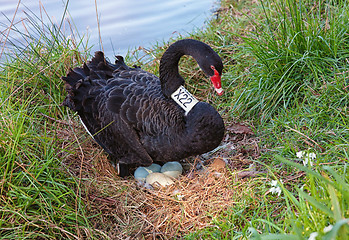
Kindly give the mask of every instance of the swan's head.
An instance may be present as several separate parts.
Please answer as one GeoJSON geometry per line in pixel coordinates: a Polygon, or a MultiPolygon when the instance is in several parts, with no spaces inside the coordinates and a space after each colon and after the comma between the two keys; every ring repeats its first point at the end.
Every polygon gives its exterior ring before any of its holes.
{"type": "Polygon", "coordinates": [[[200,67],[206,75],[210,78],[213,85],[218,95],[223,95],[223,90],[221,84],[221,77],[223,68],[223,64],[221,59],[217,53],[208,45],[204,43],[197,40],[191,39],[184,39],[178,41],[171,45],[166,51],[161,59],[160,64],[160,79],[162,86],[162,90],[165,96],[169,97],[173,92],[177,90],[179,86],[184,84],[184,80],[180,76],[178,72],[178,63],[181,56],[186,55],[190,55],[196,60],[200,67]]]}
{"type": "Polygon", "coordinates": [[[221,59],[217,53],[211,48],[207,45],[206,50],[205,48],[204,54],[199,57],[197,61],[198,61],[199,65],[204,72],[210,79],[217,94],[221,96],[223,94],[223,90],[221,84],[221,77],[223,68],[223,64],[221,59]]]}

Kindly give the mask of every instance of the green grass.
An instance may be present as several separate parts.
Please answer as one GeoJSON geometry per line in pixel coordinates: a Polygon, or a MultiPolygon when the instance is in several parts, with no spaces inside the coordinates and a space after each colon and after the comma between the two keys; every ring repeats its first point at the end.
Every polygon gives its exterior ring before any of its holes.
{"type": "Polygon", "coordinates": [[[309,102],[312,95],[318,95],[333,96],[327,93],[328,85],[334,84],[340,89],[347,85],[346,78],[347,74],[341,74],[347,72],[348,44],[348,28],[349,16],[347,1],[300,1],[288,0],[286,1],[263,1],[261,5],[263,12],[263,18],[255,24],[257,30],[244,38],[248,50],[254,57],[256,61],[252,74],[252,81],[242,94],[242,100],[246,103],[240,110],[249,115],[258,113],[262,121],[267,120],[276,112],[279,107],[292,108],[302,99],[309,102]]]}
{"type": "Polygon", "coordinates": [[[64,114],[59,106],[64,96],[60,76],[66,72],[69,65],[73,65],[84,55],[77,50],[82,45],[67,39],[61,32],[47,25],[41,25],[42,20],[31,14],[24,22],[29,32],[18,32],[15,25],[11,26],[11,32],[6,44],[11,47],[2,57],[2,64],[0,74],[0,204],[0,239],[55,239],[60,238],[69,239],[84,238],[89,235],[99,236],[90,225],[80,193],[79,183],[77,178],[68,173],[61,161],[62,150],[59,146],[57,135],[58,123],[54,121],[48,121],[48,117],[54,119],[62,118],[64,114]],[[12,37],[16,32],[25,43],[11,45],[16,40],[12,37]],[[6,53],[10,55],[5,59],[6,53]]]}
{"type": "MultiPolygon", "coordinates": [[[[197,31],[189,36],[211,44],[223,59],[225,68],[223,78],[225,93],[222,97],[217,97],[206,82],[202,82],[203,76],[196,63],[189,58],[181,59],[181,71],[187,80],[186,87],[198,97],[216,106],[228,124],[234,121],[244,121],[252,126],[259,140],[260,158],[251,159],[259,170],[266,170],[265,174],[241,183],[243,192],[229,211],[213,220],[210,227],[192,232],[177,238],[194,239],[307,239],[314,233],[318,235],[317,239],[348,239],[349,225],[349,183],[349,117],[348,98],[349,6],[346,1],[325,1],[270,0],[255,4],[250,1],[223,1],[218,17],[210,22],[205,29],[197,31]],[[317,154],[312,164],[304,165],[304,157],[299,158],[295,155],[300,151],[317,154]],[[270,193],[272,180],[276,180],[281,195],[270,193]],[[331,225],[332,229],[328,232],[323,231],[331,225]]],[[[42,24],[43,20],[30,13],[26,24],[28,32],[20,33],[14,25],[6,43],[11,46],[9,60],[2,62],[0,73],[0,239],[19,239],[30,238],[41,239],[108,238],[106,233],[91,224],[92,215],[88,212],[80,177],[75,175],[62,163],[70,152],[62,149],[63,143],[60,130],[71,128],[69,112],[59,105],[64,98],[63,84],[60,79],[70,67],[79,65],[89,57],[89,52],[80,36],[67,38],[68,33],[60,29],[61,23],[42,24]],[[18,35],[25,40],[24,45],[16,42],[12,34],[18,35]]],[[[134,63],[151,72],[157,74],[160,57],[170,43],[162,42],[154,45],[143,58],[137,60],[143,53],[136,51],[128,55],[127,60],[130,65],[134,63]]]]}
{"type": "MultiPolygon", "coordinates": [[[[216,45],[231,41],[238,36],[240,44],[233,54],[243,58],[234,68],[249,65],[248,72],[239,72],[228,86],[230,90],[234,91],[232,101],[227,102],[233,107],[230,112],[233,118],[244,119],[255,124],[257,135],[262,139],[259,146],[268,150],[257,160],[261,167],[269,169],[266,181],[283,180],[281,195],[271,200],[268,191],[270,187],[266,182],[262,189],[258,188],[253,189],[266,197],[258,203],[244,199],[242,208],[233,208],[226,216],[214,223],[216,227],[206,229],[189,235],[188,239],[239,239],[244,238],[267,239],[307,239],[315,231],[320,239],[347,239],[349,214],[348,209],[348,148],[349,131],[348,120],[348,66],[347,62],[348,48],[348,19],[349,7],[346,1],[285,1],[271,0],[264,1],[259,5],[244,5],[249,11],[241,11],[239,21],[227,21],[235,16],[239,6],[233,3],[222,20],[225,24],[222,28],[231,30],[224,31],[214,23],[215,32],[225,32],[224,40],[216,45]],[[303,167],[303,159],[298,159],[295,154],[300,151],[314,152],[317,156],[313,166],[303,167]],[[324,228],[330,225],[334,226],[330,232],[325,233],[324,228]],[[252,30],[247,34],[243,28],[252,30]],[[259,214],[254,216],[251,211],[259,214]],[[254,209],[247,208],[254,205],[254,209]]],[[[237,71],[229,68],[227,75],[231,77],[231,72],[237,71]]]]}

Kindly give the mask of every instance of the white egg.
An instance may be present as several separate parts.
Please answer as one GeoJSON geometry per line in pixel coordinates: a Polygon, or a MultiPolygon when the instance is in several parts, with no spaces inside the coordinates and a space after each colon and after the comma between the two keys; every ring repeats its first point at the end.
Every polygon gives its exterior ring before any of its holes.
{"type": "Polygon", "coordinates": [[[161,169],[161,171],[162,173],[170,171],[175,171],[180,172],[181,175],[183,171],[183,169],[182,165],[178,162],[172,161],[174,162],[168,162],[163,165],[161,169]]]}
{"type": "Polygon", "coordinates": [[[166,172],[161,172],[164,174],[168,176],[172,177],[176,179],[178,179],[181,174],[181,172],[179,171],[164,171],[166,172]]]}
{"type": "Polygon", "coordinates": [[[147,167],[139,167],[135,170],[134,175],[135,179],[142,181],[145,181],[145,178],[151,173],[156,172],[160,172],[161,168],[161,166],[157,164],[152,164],[151,166],[147,167]]]}
{"type": "Polygon", "coordinates": [[[164,174],[156,172],[157,173],[150,173],[146,178],[146,183],[155,186],[153,185],[159,184],[164,187],[170,185],[174,183],[172,179],[168,176],[164,174]]]}

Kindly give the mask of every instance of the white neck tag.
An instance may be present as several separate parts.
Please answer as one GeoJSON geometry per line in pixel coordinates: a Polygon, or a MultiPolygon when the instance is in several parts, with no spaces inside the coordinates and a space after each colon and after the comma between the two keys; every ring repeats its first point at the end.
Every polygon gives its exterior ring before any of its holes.
{"type": "Polygon", "coordinates": [[[176,91],[171,94],[171,97],[181,108],[185,110],[185,115],[187,115],[194,106],[199,102],[194,96],[190,94],[188,90],[187,90],[182,86],[180,86],[176,91]]]}

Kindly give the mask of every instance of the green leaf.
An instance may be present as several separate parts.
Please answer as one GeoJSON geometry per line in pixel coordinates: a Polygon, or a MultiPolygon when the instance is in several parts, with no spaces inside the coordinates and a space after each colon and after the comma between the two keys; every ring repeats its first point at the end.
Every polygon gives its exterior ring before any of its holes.
{"type": "Polygon", "coordinates": [[[330,185],[328,185],[328,190],[330,195],[331,201],[331,202],[333,209],[334,217],[335,221],[339,221],[343,218],[342,217],[340,206],[336,193],[335,189],[330,185]]]}
{"type": "Polygon", "coordinates": [[[323,238],[323,240],[332,240],[336,239],[337,234],[339,236],[341,240],[347,240],[348,238],[348,233],[349,219],[343,219],[341,220],[336,222],[331,231],[326,234],[323,238]]]}
{"type": "Polygon", "coordinates": [[[348,183],[346,183],[344,178],[342,177],[337,173],[332,168],[328,166],[324,166],[323,169],[325,169],[327,171],[334,177],[340,188],[342,188],[342,190],[340,192],[344,195],[346,199],[349,199],[349,187],[348,183]]]}
{"type": "Polygon", "coordinates": [[[310,203],[315,207],[323,212],[329,216],[333,218],[334,217],[334,213],[331,210],[331,209],[319,202],[313,197],[304,192],[300,190],[299,189],[299,194],[306,199],[310,203]]]}
{"type": "Polygon", "coordinates": [[[282,240],[280,239],[285,240],[294,240],[298,239],[296,235],[288,234],[267,234],[269,235],[264,235],[260,238],[263,240],[282,240]]]}

